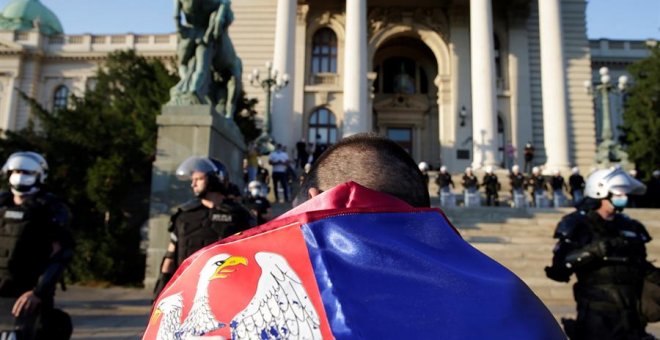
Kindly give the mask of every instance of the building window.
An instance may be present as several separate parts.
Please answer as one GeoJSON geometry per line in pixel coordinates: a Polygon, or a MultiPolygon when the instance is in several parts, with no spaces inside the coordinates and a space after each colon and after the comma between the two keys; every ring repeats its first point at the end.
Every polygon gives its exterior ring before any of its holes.
{"type": "Polygon", "coordinates": [[[413,133],[411,128],[387,128],[387,136],[399,145],[406,151],[410,154],[412,153],[413,144],[412,141],[413,133]]]}
{"type": "Polygon", "coordinates": [[[420,65],[416,63],[413,59],[405,57],[392,57],[383,61],[381,65],[375,65],[374,72],[378,74],[374,85],[374,92],[379,93],[392,94],[427,94],[429,90],[429,82],[427,74],[424,68],[420,65]]]}
{"type": "Polygon", "coordinates": [[[56,88],[56,89],[54,93],[53,100],[53,110],[56,110],[66,108],[68,105],[69,89],[65,85],[61,85],[56,88]]]}
{"type": "Polygon", "coordinates": [[[494,42],[495,68],[496,78],[501,80],[502,76],[501,53],[500,41],[499,40],[496,34],[494,37],[494,42]]]}
{"type": "Polygon", "coordinates": [[[505,134],[504,121],[499,115],[497,118],[497,138],[498,154],[498,158],[500,162],[500,167],[506,168],[505,149],[506,143],[505,145],[506,138],[505,134]]]}
{"type": "Polygon", "coordinates": [[[332,29],[326,27],[318,30],[313,36],[312,57],[312,74],[323,73],[337,73],[337,40],[336,35],[332,29]]]}
{"type": "Polygon", "coordinates": [[[336,143],[337,139],[337,128],[335,115],[332,112],[325,108],[319,108],[311,114],[309,120],[308,139],[311,143],[315,141],[319,144],[323,144],[327,145],[336,143]]]}

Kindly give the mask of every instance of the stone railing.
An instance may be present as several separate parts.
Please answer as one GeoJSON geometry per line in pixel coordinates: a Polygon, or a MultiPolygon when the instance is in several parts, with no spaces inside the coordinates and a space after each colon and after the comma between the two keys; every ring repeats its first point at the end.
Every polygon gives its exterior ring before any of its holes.
{"type": "Polygon", "coordinates": [[[153,34],[149,35],[137,34],[107,35],[103,35],[81,34],[82,35],[55,35],[47,38],[45,48],[50,52],[103,52],[121,49],[130,49],[167,52],[175,53],[177,41],[175,34],[153,34]]]}
{"type": "Polygon", "coordinates": [[[332,86],[336,85],[340,85],[340,78],[338,74],[332,73],[317,73],[311,75],[309,79],[308,85],[328,85],[332,86]]]}

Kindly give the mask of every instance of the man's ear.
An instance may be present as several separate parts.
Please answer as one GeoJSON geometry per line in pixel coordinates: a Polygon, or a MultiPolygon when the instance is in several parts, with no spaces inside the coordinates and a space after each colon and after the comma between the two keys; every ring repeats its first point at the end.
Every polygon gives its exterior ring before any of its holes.
{"type": "Polygon", "coordinates": [[[316,188],[313,187],[308,189],[308,194],[310,199],[313,198],[321,193],[321,191],[317,188],[316,188]]]}

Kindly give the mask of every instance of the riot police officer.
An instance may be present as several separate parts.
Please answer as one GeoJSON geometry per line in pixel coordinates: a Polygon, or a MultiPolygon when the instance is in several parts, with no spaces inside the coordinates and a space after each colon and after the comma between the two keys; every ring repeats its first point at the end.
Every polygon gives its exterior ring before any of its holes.
{"type": "Polygon", "coordinates": [[[430,179],[428,172],[430,167],[429,166],[427,162],[426,162],[423,161],[418,164],[418,167],[420,171],[427,186],[428,186],[430,179]]]}
{"type": "Polygon", "coordinates": [[[462,178],[462,185],[464,189],[464,207],[475,207],[480,206],[480,195],[478,191],[479,183],[477,177],[474,175],[471,167],[467,167],[462,178]]]}
{"type": "Polygon", "coordinates": [[[628,195],[644,194],[645,186],[619,168],[595,171],[587,180],[585,190],[586,197],[576,211],[564,217],[557,226],[554,237],[558,239],[551,267],[546,267],[547,276],[556,281],[567,282],[574,272],[578,279],[574,287],[574,295],[577,305],[577,320],[563,320],[567,335],[572,339],[642,339],[646,337],[645,326],[646,322],[639,309],[643,281],[646,274],[654,269],[647,261],[645,245],[651,238],[643,225],[621,213],[627,202],[628,195]]]}
{"type": "Polygon", "coordinates": [[[224,165],[219,161],[209,158],[192,156],[185,160],[176,170],[177,177],[182,180],[191,180],[191,187],[196,198],[181,205],[170,219],[170,241],[161,266],[161,275],[154,290],[155,298],[161,292],[179,265],[189,256],[200,249],[219,240],[250,228],[256,224],[254,218],[245,207],[231,198],[226,185],[223,184],[227,175],[227,171],[224,165]]]}
{"type": "Polygon", "coordinates": [[[550,179],[550,186],[553,191],[553,199],[555,207],[561,207],[565,205],[566,197],[565,199],[564,190],[568,190],[568,187],[559,169],[554,169],[553,174],[550,179]]]}
{"type": "Polygon", "coordinates": [[[448,172],[446,166],[441,166],[435,182],[438,186],[438,194],[440,197],[441,206],[450,208],[455,206],[455,198],[450,188],[454,188],[455,186],[453,182],[451,174],[448,172]]]}
{"type": "Polygon", "coordinates": [[[257,220],[257,224],[262,224],[270,220],[271,216],[271,204],[266,198],[262,196],[262,183],[255,181],[251,181],[248,186],[248,195],[245,199],[245,204],[248,209],[256,216],[257,220]]]}
{"type": "Polygon", "coordinates": [[[511,195],[513,202],[513,206],[517,208],[525,207],[525,198],[526,180],[525,176],[519,170],[519,165],[514,165],[511,169],[509,176],[511,188],[511,195]]]}
{"type": "Polygon", "coordinates": [[[578,167],[573,167],[571,176],[569,178],[569,182],[570,190],[573,200],[573,205],[578,204],[583,197],[583,193],[585,185],[584,178],[580,175],[578,167]]]}
{"type": "Polygon", "coordinates": [[[69,339],[72,332],[71,320],[68,314],[54,307],[54,297],[56,285],[60,280],[63,272],[73,255],[74,242],[68,228],[70,214],[64,203],[44,189],[48,168],[47,162],[40,154],[33,152],[18,152],[11,155],[2,168],[2,174],[8,176],[11,191],[0,193],[0,309],[0,323],[5,336],[12,337],[6,333],[13,331],[18,339],[69,339]]]}
{"type": "Polygon", "coordinates": [[[546,198],[547,183],[545,177],[541,174],[541,170],[537,167],[532,167],[532,175],[528,179],[527,185],[531,188],[531,192],[532,202],[533,206],[538,208],[542,207],[546,207],[547,197],[546,198]]]}
{"type": "Polygon", "coordinates": [[[485,188],[487,200],[487,205],[490,206],[492,205],[497,206],[499,205],[498,198],[498,191],[500,190],[501,186],[498,180],[497,175],[495,175],[491,166],[486,167],[486,172],[483,179],[482,184],[485,188]]]}

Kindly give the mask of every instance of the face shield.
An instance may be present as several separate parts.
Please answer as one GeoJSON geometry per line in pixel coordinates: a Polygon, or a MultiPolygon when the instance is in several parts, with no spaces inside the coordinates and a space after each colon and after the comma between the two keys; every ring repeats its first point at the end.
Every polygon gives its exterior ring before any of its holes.
{"type": "Polygon", "coordinates": [[[19,196],[33,193],[39,190],[39,184],[43,184],[46,175],[47,165],[44,159],[39,154],[32,152],[17,152],[10,156],[2,169],[2,173],[9,176],[8,177],[12,193],[19,196]]]}
{"type": "Polygon", "coordinates": [[[591,175],[587,180],[585,191],[585,195],[592,198],[599,199],[607,198],[610,194],[617,195],[640,195],[644,194],[646,190],[646,186],[631,176],[620,168],[608,169],[598,170],[591,175]]]}
{"type": "Polygon", "coordinates": [[[176,175],[179,180],[191,180],[193,172],[201,172],[207,174],[212,173],[216,173],[218,170],[216,166],[207,158],[203,157],[192,156],[182,162],[176,170],[176,175]]]}

